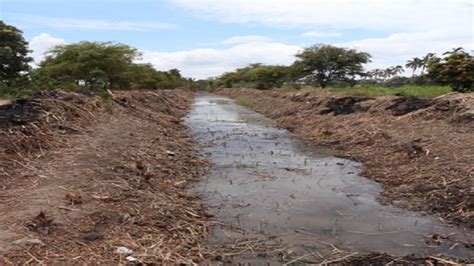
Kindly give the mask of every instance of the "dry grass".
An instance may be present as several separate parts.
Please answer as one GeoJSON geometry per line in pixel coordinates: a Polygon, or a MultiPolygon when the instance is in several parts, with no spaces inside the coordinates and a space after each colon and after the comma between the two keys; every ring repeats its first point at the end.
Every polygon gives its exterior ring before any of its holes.
{"type": "MultiPolygon", "coordinates": [[[[40,95],[32,99],[18,102],[16,107],[4,106],[0,108],[1,147],[0,154],[0,179],[2,191],[0,205],[0,249],[8,248],[0,263],[25,264],[128,264],[131,256],[142,263],[173,264],[181,263],[192,264],[216,257],[228,258],[242,254],[270,254],[270,258],[296,262],[311,261],[310,256],[294,257],[283,253],[281,247],[270,247],[261,242],[249,240],[211,250],[202,243],[211,225],[220,223],[209,221],[213,214],[206,211],[198,198],[187,191],[188,185],[200,178],[206,166],[196,152],[194,142],[186,136],[186,128],[179,122],[191,103],[192,93],[184,91],[160,91],[156,92],[114,92],[112,109],[108,110],[99,98],[60,92],[40,95]],[[11,249],[10,242],[25,237],[42,239],[46,246],[29,246],[11,249]],[[48,230],[48,235],[39,234],[38,226],[31,226],[40,211],[45,211],[48,230]],[[116,254],[118,246],[133,250],[132,254],[116,254]],[[70,194],[81,200],[71,205],[70,194]],[[14,234],[13,238],[5,237],[4,232],[14,234]]],[[[343,154],[365,162],[367,166],[366,174],[385,184],[387,198],[407,200],[407,208],[429,210],[456,222],[465,223],[471,218],[468,186],[463,183],[471,177],[472,169],[465,166],[472,161],[472,128],[462,115],[471,100],[454,95],[436,100],[430,107],[399,116],[391,115],[392,109],[385,109],[395,98],[365,100],[351,105],[351,100],[335,101],[327,96],[270,92],[241,91],[225,93],[235,95],[250,95],[249,105],[279,120],[281,124],[316,142],[334,146],[343,154]],[[357,110],[352,115],[334,115],[340,105],[357,110]],[[370,109],[359,110],[367,103],[370,109]]],[[[322,259],[324,263],[349,263],[360,258],[358,254],[348,253],[335,249],[333,256],[322,259]]],[[[375,255],[362,260],[377,262],[379,258],[389,262],[404,260],[383,255],[375,255]]]]}
{"type": "Polygon", "coordinates": [[[0,107],[1,105],[5,105],[11,102],[9,101],[11,100],[8,100],[0,99],[0,107]]]}
{"type": "Polygon", "coordinates": [[[235,98],[235,102],[239,105],[246,106],[246,107],[250,107],[251,103],[252,105],[252,101],[253,99],[251,97],[247,96],[239,96],[235,98]]]}
{"type": "Polygon", "coordinates": [[[132,257],[143,263],[192,263],[201,261],[212,254],[201,244],[210,227],[209,217],[213,215],[207,212],[196,196],[188,193],[187,187],[201,176],[206,164],[194,150],[194,142],[186,136],[186,128],[180,124],[180,119],[186,112],[192,98],[192,93],[183,91],[154,92],[114,92],[112,114],[105,110],[101,99],[75,94],[58,92],[19,102],[16,111],[8,107],[0,110],[2,139],[5,149],[0,152],[4,175],[0,178],[3,186],[0,223],[3,229],[16,236],[10,240],[0,233],[0,247],[9,249],[3,259],[5,263],[84,264],[126,264],[132,257]],[[49,234],[45,235],[30,231],[22,225],[29,224],[42,209],[53,222],[47,225],[49,234]],[[9,243],[25,236],[40,239],[46,244],[12,249],[9,243]],[[81,204],[73,205],[64,198],[71,194],[81,196],[81,204]],[[125,247],[132,250],[132,254],[116,254],[117,247],[125,247]]]}

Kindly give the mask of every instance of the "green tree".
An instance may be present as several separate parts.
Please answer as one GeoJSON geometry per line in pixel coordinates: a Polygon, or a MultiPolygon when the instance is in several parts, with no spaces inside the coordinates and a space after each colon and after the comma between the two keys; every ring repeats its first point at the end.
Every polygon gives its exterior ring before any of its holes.
{"type": "Polygon", "coordinates": [[[353,83],[356,77],[364,74],[363,64],[370,62],[370,54],[352,49],[343,48],[319,44],[307,48],[302,52],[296,55],[298,59],[296,64],[300,64],[302,69],[302,73],[308,81],[323,88],[327,87],[332,81],[345,81],[353,83]]]}
{"type": "Polygon", "coordinates": [[[467,53],[462,49],[457,48],[451,52],[445,53],[443,58],[433,57],[428,63],[428,77],[441,84],[448,85],[452,87],[454,91],[463,92],[470,92],[474,91],[474,57],[467,53]]]}
{"type": "Polygon", "coordinates": [[[390,78],[399,74],[403,73],[404,71],[403,67],[400,65],[396,65],[398,66],[393,66],[389,67],[382,71],[384,72],[383,76],[386,80],[386,78],[390,78]]]}
{"type": "Polygon", "coordinates": [[[162,81],[161,77],[157,71],[153,67],[151,64],[135,64],[130,66],[127,74],[130,80],[131,80],[131,84],[130,89],[144,89],[155,90],[160,88],[160,82],[162,81]]]}
{"type": "Polygon", "coordinates": [[[288,67],[284,66],[274,65],[264,65],[259,63],[255,63],[243,68],[239,68],[232,72],[227,72],[220,76],[218,83],[224,86],[228,87],[232,87],[236,85],[242,85],[252,87],[259,89],[268,89],[274,87],[281,87],[284,82],[288,80],[288,67]]]}
{"type": "Polygon", "coordinates": [[[23,76],[24,73],[30,70],[30,67],[28,63],[32,61],[32,58],[28,56],[29,51],[28,48],[28,43],[24,39],[20,30],[13,26],[5,24],[3,21],[0,21],[0,83],[9,87],[16,81],[23,76]]]}
{"type": "Polygon", "coordinates": [[[291,82],[296,83],[306,75],[303,72],[303,66],[302,64],[298,62],[295,62],[287,68],[287,70],[288,80],[291,82]]]}
{"type": "Polygon", "coordinates": [[[256,89],[269,89],[273,87],[281,87],[287,79],[288,74],[287,67],[283,66],[271,65],[268,66],[264,65],[255,66],[248,71],[249,77],[249,81],[256,83],[256,89]]]}
{"type": "Polygon", "coordinates": [[[187,85],[193,82],[182,77],[178,69],[172,69],[168,71],[158,71],[150,64],[132,64],[129,68],[127,75],[127,79],[131,82],[130,83],[129,89],[145,89],[149,90],[164,89],[173,89],[182,86],[187,85]]]}
{"type": "Polygon", "coordinates": [[[90,89],[128,89],[132,81],[129,74],[130,69],[133,67],[133,60],[138,59],[140,53],[135,49],[123,44],[115,44],[108,42],[103,43],[99,42],[81,42],[73,44],[56,46],[47,53],[47,57],[40,65],[40,73],[45,76],[54,80],[62,82],[63,84],[70,83],[86,87],[90,89]]]}
{"type": "Polygon", "coordinates": [[[422,58],[420,63],[421,71],[421,75],[424,75],[424,73],[429,61],[435,56],[435,53],[429,53],[427,54],[422,58]]]}
{"type": "Polygon", "coordinates": [[[460,52],[461,52],[465,49],[462,47],[455,47],[457,48],[452,48],[452,50],[450,51],[444,52],[443,55],[448,55],[460,52]]]}
{"type": "Polygon", "coordinates": [[[379,68],[371,70],[367,72],[366,72],[364,76],[366,76],[371,79],[373,79],[377,82],[382,81],[384,78],[386,74],[384,69],[377,69],[379,68]]]}
{"type": "Polygon", "coordinates": [[[415,75],[415,71],[422,66],[423,60],[417,57],[415,57],[410,60],[408,60],[405,66],[408,68],[412,69],[412,77],[416,76],[415,75]]]}
{"type": "Polygon", "coordinates": [[[170,69],[169,71],[168,69],[168,74],[173,77],[177,79],[181,79],[182,77],[179,69],[170,69]]]}

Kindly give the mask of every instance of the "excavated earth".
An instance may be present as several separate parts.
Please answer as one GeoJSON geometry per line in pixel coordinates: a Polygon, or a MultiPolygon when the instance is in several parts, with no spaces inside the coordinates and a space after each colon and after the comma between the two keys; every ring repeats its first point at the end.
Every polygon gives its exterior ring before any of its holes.
{"type": "Polygon", "coordinates": [[[463,94],[455,93],[445,95],[432,99],[424,99],[389,96],[382,97],[344,96],[320,92],[312,93],[303,93],[268,91],[260,91],[249,89],[220,89],[215,93],[230,97],[260,113],[277,121],[280,126],[289,130],[318,145],[335,149],[338,155],[361,162],[364,166],[362,175],[381,183],[384,189],[379,198],[381,201],[411,210],[428,212],[437,215],[441,221],[463,226],[470,229],[474,228],[472,185],[474,173],[474,93],[463,94]]]}
{"type": "Polygon", "coordinates": [[[192,91],[177,90],[149,92],[116,92],[108,99],[59,91],[40,93],[28,99],[19,100],[0,107],[0,264],[51,264],[186,263],[202,260],[206,251],[200,244],[208,230],[210,213],[205,212],[198,198],[187,191],[188,184],[200,177],[207,163],[198,157],[193,141],[186,134],[186,127],[179,123],[187,111],[193,96],[192,91]]]}
{"type": "MultiPolygon", "coordinates": [[[[430,100],[398,97],[357,97],[248,90],[218,90],[218,94],[228,96],[277,121],[279,125],[302,136],[306,143],[284,130],[276,129],[271,121],[229,101],[201,95],[193,101],[196,93],[186,90],[113,92],[106,99],[96,96],[56,91],[40,93],[29,98],[0,105],[0,264],[194,264],[221,264],[246,262],[239,256],[249,252],[265,265],[283,260],[295,263],[314,261],[281,247],[290,245],[293,237],[297,243],[304,234],[309,244],[303,243],[304,250],[315,249],[312,256],[327,249],[333,254],[322,261],[328,264],[433,263],[452,263],[437,257],[419,258],[392,256],[371,248],[372,253],[345,253],[339,245],[345,239],[337,224],[327,232],[320,213],[312,216],[311,210],[322,204],[306,205],[317,201],[319,196],[340,194],[340,188],[372,186],[357,176],[357,166],[348,160],[314,153],[317,149],[336,151],[337,155],[364,163],[362,175],[383,184],[380,200],[407,209],[435,213],[441,221],[461,225],[460,237],[473,227],[471,186],[474,139],[473,94],[453,94],[430,100]],[[333,189],[318,195],[310,188],[327,186],[321,179],[314,184],[313,173],[301,170],[316,162],[345,184],[335,184],[333,189]],[[302,205],[305,209],[305,228],[292,228],[295,215],[302,205]],[[289,238],[273,247],[264,244],[266,240],[275,242],[282,227],[289,238]],[[303,166],[295,167],[292,161],[305,157],[303,166]],[[283,202],[264,211],[273,200],[283,202]],[[224,232],[231,242],[225,242],[218,232],[224,232]],[[272,164],[276,157],[281,159],[280,166],[272,164]],[[207,152],[210,163],[203,159],[203,152],[207,152]],[[262,208],[262,212],[254,213],[253,208],[262,208]],[[267,214],[271,220],[259,220],[267,214]],[[257,239],[263,233],[264,243],[257,239]],[[349,169],[352,174],[339,174],[349,169]],[[307,145],[308,140],[318,145],[307,145]],[[252,205],[241,203],[252,200],[252,205]],[[269,151],[273,157],[264,156],[269,151]]],[[[472,244],[450,235],[430,235],[426,246],[436,242],[446,251],[463,254],[472,252],[472,244]]],[[[345,202],[373,202],[371,189],[366,195],[349,195],[338,197],[349,212],[366,206],[350,208],[345,202]]],[[[381,233],[358,236],[362,232],[354,231],[356,238],[349,239],[356,247],[359,239],[381,238],[381,233]]],[[[416,223],[431,220],[416,215],[407,219],[416,223]]],[[[409,250],[414,246],[401,242],[409,250]]],[[[472,261],[463,255],[461,261],[472,261]]]]}

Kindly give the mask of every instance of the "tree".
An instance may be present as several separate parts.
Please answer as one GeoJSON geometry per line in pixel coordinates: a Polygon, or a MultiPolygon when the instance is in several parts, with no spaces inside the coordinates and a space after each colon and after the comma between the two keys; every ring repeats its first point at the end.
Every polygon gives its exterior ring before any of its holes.
{"type": "Polygon", "coordinates": [[[389,78],[395,76],[404,72],[404,70],[402,66],[400,65],[396,65],[398,66],[392,66],[387,68],[383,71],[384,73],[384,78],[389,78]]]}
{"type": "Polygon", "coordinates": [[[415,57],[412,59],[407,61],[406,65],[404,65],[408,68],[409,68],[413,69],[412,73],[412,77],[416,76],[415,75],[415,72],[418,68],[422,66],[422,62],[423,60],[417,57],[415,57]]]}
{"type": "Polygon", "coordinates": [[[465,49],[462,47],[455,47],[457,48],[452,48],[452,50],[450,51],[444,52],[443,55],[448,55],[458,53],[463,51],[465,49]]]}
{"type": "Polygon", "coordinates": [[[255,63],[243,68],[239,68],[232,72],[228,72],[221,75],[219,79],[219,83],[227,87],[231,87],[237,84],[237,85],[252,86],[258,89],[268,89],[274,87],[281,87],[284,82],[288,80],[288,67],[275,65],[264,65],[259,63],[255,63]]]}
{"type": "Polygon", "coordinates": [[[170,69],[168,72],[170,75],[179,79],[183,78],[182,77],[179,69],[170,69]]]}
{"type": "Polygon", "coordinates": [[[302,52],[296,55],[298,59],[295,63],[300,64],[305,78],[316,85],[318,85],[323,88],[327,87],[332,81],[353,81],[356,77],[364,74],[363,64],[370,62],[370,54],[351,49],[336,47],[329,45],[318,44],[307,48],[302,52]]]}
{"type": "Polygon", "coordinates": [[[287,67],[283,66],[271,65],[260,65],[254,66],[248,71],[248,77],[249,81],[256,83],[256,89],[269,89],[273,87],[281,87],[286,80],[288,75],[287,71],[287,67]]]}
{"type": "Polygon", "coordinates": [[[163,89],[173,89],[182,86],[183,86],[190,82],[181,76],[180,70],[176,69],[171,69],[165,72],[158,71],[157,76],[159,80],[159,87],[163,89]]]}
{"type": "Polygon", "coordinates": [[[132,82],[131,89],[144,89],[155,90],[160,88],[160,81],[162,81],[160,76],[157,72],[152,66],[151,64],[135,64],[130,67],[128,72],[129,78],[132,82]]]}
{"type": "Polygon", "coordinates": [[[90,89],[107,89],[111,88],[118,89],[125,89],[129,88],[132,81],[130,78],[129,71],[133,65],[133,61],[139,57],[140,53],[135,49],[123,44],[115,44],[108,42],[103,43],[99,42],[81,42],[73,44],[56,46],[49,51],[45,60],[41,62],[39,70],[41,74],[58,81],[65,83],[72,83],[78,85],[82,85],[90,89]]]}
{"type": "Polygon", "coordinates": [[[366,76],[372,79],[375,79],[376,82],[382,81],[384,78],[386,74],[384,69],[374,69],[367,72],[366,72],[365,76],[366,76]]]}
{"type": "Polygon", "coordinates": [[[431,59],[432,58],[435,56],[435,53],[429,53],[427,54],[422,58],[420,63],[421,67],[421,75],[424,75],[425,68],[426,68],[428,63],[431,59]]]}
{"type": "Polygon", "coordinates": [[[303,66],[302,64],[298,62],[295,62],[287,68],[287,77],[289,81],[293,83],[297,83],[300,79],[304,78],[305,74],[303,72],[303,66]]]}
{"type": "Polygon", "coordinates": [[[451,86],[455,91],[462,92],[470,92],[474,91],[474,57],[467,53],[462,49],[456,49],[452,52],[444,53],[445,57],[444,58],[434,57],[428,62],[428,76],[439,83],[451,86]]]}
{"type": "Polygon", "coordinates": [[[32,61],[32,58],[27,56],[30,51],[28,49],[28,43],[24,39],[20,30],[13,26],[5,24],[2,20],[0,23],[0,83],[9,86],[31,68],[28,63],[32,61]]]}

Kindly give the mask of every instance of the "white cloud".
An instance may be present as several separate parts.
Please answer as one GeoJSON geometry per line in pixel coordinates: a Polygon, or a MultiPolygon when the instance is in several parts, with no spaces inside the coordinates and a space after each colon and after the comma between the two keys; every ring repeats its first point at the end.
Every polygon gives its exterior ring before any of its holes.
{"type": "Polygon", "coordinates": [[[431,29],[442,27],[464,27],[464,31],[472,31],[472,15],[473,5],[472,0],[356,0],[260,0],[171,0],[177,5],[186,8],[200,17],[231,23],[257,23],[277,27],[311,27],[352,28],[359,28],[379,30],[400,30],[413,31],[431,29]]]}
{"type": "Polygon", "coordinates": [[[356,0],[257,0],[171,0],[177,5],[185,8],[202,18],[227,23],[234,23],[255,25],[256,24],[279,28],[307,29],[312,28],[324,29],[324,31],[310,31],[303,33],[300,37],[333,38],[342,36],[339,32],[354,29],[385,32],[386,37],[370,38],[339,43],[332,41],[327,42],[331,44],[348,47],[354,47],[373,54],[373,63],[368,64],[367,68],[381,68],[405,63],[409,59],[416,56],[422,56],[429,52],[441,53],[454,47],[465,47],[467,51],[473,49],[473,13],[474,5],[471,0],[356,0]]]}
{"type": "Polygon", "coordinates": [[[187,51],[162,52],[144,51],[142,61],[151,63],[159,70],[168,70],[172,68],[179,68],[184,76],[196,78],[206,78],[219,75],[225,72],[234,70],[235,68],[244,67],[251,63],[258,63],[288,65],[294,61],[294,56],[301,48],[297,46],[273,42],[266,42],[262,40],[258,42],[251,41],[244,43],[239,43],[226,49],[216,49],[212,48],[185,50],[187,51]]]}
{"type": "Polygon", "coordinates": [[[29,47],[32,51],[31,56],[32,56],[34,60],[34,64],[37,65],[43,60],[45,56],[44,54],[51,48],[56,45],[65,44],[66,42],[64,39],[56,38],[46,33],[41,33],[41,34],[32,38],[29,43],[29,47]]]}
{"type": "Polygon", "coordinates": [[[50,17],[30,15],[18,14],[15,19],[20,24],[27,26],[41,26],[64,29],[76,29],[99,30],[128,31],[145,31],[177,28],[177,25],[152,21],[117,21],[93,19],[80,19],[68,18],[50,17]]]}
{"type": "Polygon", "coordinates": [[[402,64],[412,57],[421,56],[429,52],[441,53],[454,47],[465,47],[467,51],[474,49],[473,16],[474,4],[471,0],[300,0],[202,0],[171,0],[177,5],[185,8],[201,18],[228,23],[234,23],[254,25],[263,25],[277,28],[308,29],[324,29],[324,32],[310,31],[303,33],[301,37],[331,38],[341,36],[340,31],[348,32],[355,29],[385,33],[386,37],[370,38],[342,43],[336,43],[332,40],[326,43],[351,47],[355,47],[362,51],[370,52],[373,56],[373,63],[369,64],[367,68],[376,68],[402,64]]]}
{"type": "Polygon", "coordinates": [[[224,40],[219,43],[221,44],[230,45],[246,43],[252,43],[267,42],[272,40],[268,37],[256,35],[245,35],[243,36],[234,36],[224,40]]]}
{"type": "MultiPolygon", "coordinates": [[[[157,69],[166,70],[173,68],[181,69],[185,76],[197,78],[205,78],[218,75],[252,63],[276,64],[289,65],[295,60],[294,55],[304,47],[270,41],[248,38],[248,42],[240,43],[225,49],[214,49],[210,48],[171,52],[159,52],[145,51],[143,61],[152,63],[157,69]]],[[[373,56],[373,62],[367,65],[366,69],[383,68],[395,65],[404,65],[409,58],[422,56],[430,52],[440,54],[455,47],[464,47],[467,51],[474,50],[474,45],[470,36],[466,36],[462,31],[451,31],[443,29],[429,31],[405,33],[396,33],[380,38],[370,38],[341,43],[333,43],[334,45],[351,48],[355,48],[361,51],[368,52],[373,56]]],[[[410,75],[409,70],[405,74],[410,75]]],[[[237,35],[234,39],[239,39],[237,35]]]]}
{"type": "Polygon", "coordinates": [[[306,32],[301,35],[302,37],[306,37],[310,38],[312,37],[325,38],[339,37],[343,35],[342,34],[337,32],[326,32],[312,31],[308,31],[310,32],[306,32]]]}

